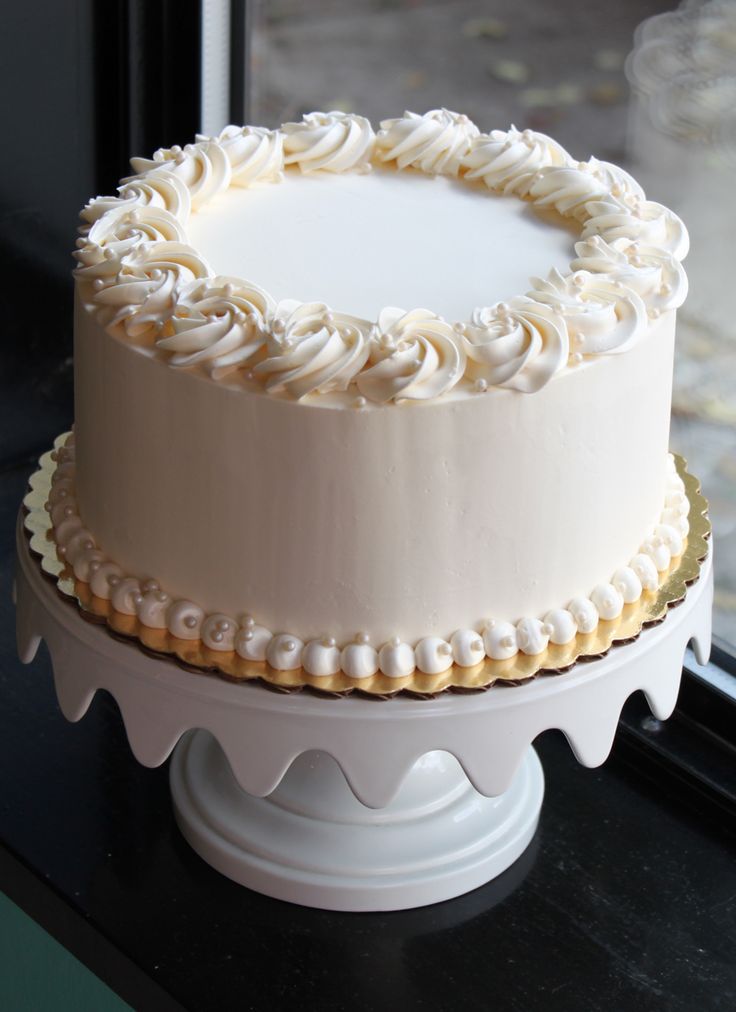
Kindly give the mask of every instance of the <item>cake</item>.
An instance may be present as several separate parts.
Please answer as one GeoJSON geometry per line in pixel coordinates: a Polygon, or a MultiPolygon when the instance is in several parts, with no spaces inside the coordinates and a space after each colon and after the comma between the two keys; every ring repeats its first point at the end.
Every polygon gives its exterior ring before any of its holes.
{"type": "Polygon", "coordinates": [[[402,678],[530,655],[584,638],[651,593],[683,550],[689,505],[668,450],[675,315],[686,294],[687,231],[674,213],[650,200],[626,171],[596,158],[578,162],[551,138],[528,130],[481,132],[466,117],[443,109],[384,121],[377,131],[358,114],[315,113],[276,129],[229,126],[216,136],[135,159],[116,196],[95,197],[83,210],[76,276],[74,436],[60,452],[49,504],[59,554],[107,611],[216,657],[232,656],[270,671],[301,671],[305,677],[402,678]]]}

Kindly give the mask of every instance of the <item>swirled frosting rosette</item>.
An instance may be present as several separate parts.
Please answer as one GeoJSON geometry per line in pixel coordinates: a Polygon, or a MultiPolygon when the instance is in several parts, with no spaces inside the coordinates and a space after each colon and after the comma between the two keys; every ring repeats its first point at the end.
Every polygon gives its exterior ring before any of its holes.
{"type": "Polygon", "coordinates": [[[431,174],[441,173],[456,176],[473,140],[479,133],[478,128],[464,115],[455,113],[445,109],[437,109],[422,115],[407,111],[402,118],[381,121],[381,128],[376,138],[376,146],[379,158],[384,162],[395,161],[400,170],[410,166],[431,174]]]}
{"type": "Polygon", "coordinates": [[[581,236],[583,240],[597,234],[609,242],[622,238],[656,247],[670,253],[679,260],[685,259],[689,248],[689,236],[683,223],[677,215],[662,205],[653,201],[643,200],[635,194],[627,194],[620,198],[607,195],[589,203],[586,208],[588,217],[581,236]]]}
{"type": "Polygon", "coordinates": [[[141,176],[131,177],[118,188],[118,196],[99,196],[90,201],[79,214],[83,221],[93,224],[108,213],[125,210],[131,211],[143,207],[156,208],[170,212],[184,225],[188,221],[191,205],[191,198],[188,186],[173,173],[159,167],[154,171],[141,176]]]}
{"type": "Polygon", "coordinates": [[[325,113],[315,112],[305,115],[301,122],[283,124],[285,165],[295,164],[305,173],[320,171],[341,172],[354,170],[363,172],[370,171],[375,135],[370,122],[364,117],[338,111],[325,113]]]}
{"type": "Polygon", "coordinates": [[[453,388],[461,378],[465,365],[465,353],[450,324],[427,310],[418,309],[408,312],[394,308],[385,308],[379,316],[378,329],[372,340],[371,367],[358,375],[356,382],[361,393],[370,400],[379,403],[401,400],[424,400],[440,396],[453,388]]]}
{"type": "Polygon", "coordinates": [[[463,159],[462,165],[465,170],[465,178],[469,180],[481,180],[491,189],[509,194],[526,195],[536,174],[543,168],[568,165],[572,160],[563,147],[546,135],[529,130],[518,131],[513,125],[509,131],[494,130],[488,135],[478,135],[472,139],[470,149],[463,159]]]}
{"type": "MultiPolygon", "coordinates": [[[[231,181],[231,169],[229,159],[224,149],[216,140],[208,139],[184,147],[174,146],[168,149],[158,149],[151,159],[137,157],[131,158],[131,167],[139,174],[148,174],[163,169],[177,176],[189,189],[192,206],[197,207],[228,187],[231,181]]],[[[131,176],[125,183],[134,181],[131,176]]]]}
{"type": "Polygon", "coordinates": [[[569,353],[568,335],[564,318],[553,308],[530,298],[518,297],[508,303],[499,303],[492,307],[475,310],[471,324],[460,328],[464,347],[468,357],[468,375],[477,378],[481,391],[485,385],[506,387],[528,393],[541,389],[566,364],[569,353]]]}
{"type": "Polygon", "coordinates": [[[126,254],[147,243],[166,242],[185,243],[187,237],[184,228],[175,216],[166,210],[153,206],[145,205],[140,207],[114,209],[113,213],[107,213],[95,221],[84,236],[80,238],[75,256],[81,267],[80,277],[100,276],[93,271],[85,275],[84,268],[98,265],[105,259],[114,263],[120,262],[126,254]]]}
{"type": "MultiPolygon", "coordinates": [[[[116,195],[96,197],[84,208],[76,255],[80,297],[104,327],[154,348],[173,367],[198,369],[214,381],[244,369],[271,394],[298,398],[353,388],[377,405],[442,397],[464,379],[465,392],[499,386],[526,392],[540,390],[556,373],[585,356],[625,351],[640,338],[649,320],[682,304],[688,285],[680,261],[687,253],[688,235],[678,216],[646,197],[640,185],[622,168],[593,158],[577,163],[560,144],[542,133],[514,128],[482,135],[467,117],[443,108],[383,121],[377,135],[365,117],[339,111],[310,113],[279,128],[227,126],[214,138],[198,135],[195,144],[158,150],[151,159],[135,158],[130,162],[138,174],[123,180],[116,195]],[[386,308],[370,323],[317,300],[303,304],[284,299],[274,317],[275,300],[251,280],[212,277],[213,272],[187,241],[188,216],[230,185],[245,187],[288,180],[296,174],[362,172],[380,164],[387,172],[408,168],[484,184],[490,191],[525,198],[533,208],[579,221],[582,229],[569,272],[552,270],[545,279],[532,278],[532,290],[457,321],[452,327],[429,309],[401,310],[386,308]]],[[[243,243],[259,243],[261,236],[243,235],[243,243]]]]}
{"type": "Polygon", "coordinates": [[[195,280],[209,276],[211,272],[207,264],[193,248],[179,243],[165,242],[141,247],[125,258],[114,284],[99,289],[93,296],[93,302],[102,312],[102,320],[107,327],[114,328],[120,325],[129,338],[140,338],[153,329],[160,329],[176,310],[179,294],[184,286],[195,280]]]}
{"type": "Polygon", "coordinates": [[[277,306],[266,345],[266,358],[255,367],[254,375],[263,381],[268,392],[284,392],[297,400],[310,394],[345,390],[366,362],[369,352],[367,334],[369,325],[358,318],[334,312],[324,303],[301,304],[286,300],[277,306]]]}
{"type": "MultiPolygon", "coordinates": [[[[230,164],[232,185],[247,187],[256,183],[281,181],[283,175],[284,159],[283,144],[284,138],[282,132],[261,127],[227,125],[215,140],[222,147],[230,164]]],[[[198,135],[197,140],[205,143],[208,138],[198,135]]]]}
{"type": "Polygon", "coordinates": [[[184,292],[170,321],[173,333],[158,339],[155,346],[170,354],[169,364],[185,368],[203,365],[212,377],[218,379],[248,363],[265,344],[268,331],[266,321],[274,309],[273,299],[260,288],[235,278],[215,278],[189,286],[184,292]]]}
{"type": "Polygon", "coordinates": [[[553,208],[562,216],[575,218],[584,222],[590,215],[588,203],[605,197],[608,191],[603,181],[592,172],[586,162],[571,165],[554,166],[540,170],[531,182],[528,192],[537,207],[542,209],[553,208]]]}
{"type": "Polygon", "coordinates": [[[532,278],[534,289],[528,295],[552,309],[564,319],[568,331],[572,353],[579,355],[592,355],[624,352],[637,337],[641,329],[648,322],[645,304],[636,292],[605,276],[581,271],[565,277],[553,269],[546,279],[532,278]]]}
{"type": "Polygon", "coordinates": [[[670,254],[657,247],[649,246],[623,238],[615,239],[609,244],[598,235],[574,244],[577,256],[570,265],[574,270],[601,274],[620,282],[636,291],[647,303],[651,315],[653,309],[659,312],[680,307],[686,298],[688,286],[686,275],[680,263],[670,254]]]}

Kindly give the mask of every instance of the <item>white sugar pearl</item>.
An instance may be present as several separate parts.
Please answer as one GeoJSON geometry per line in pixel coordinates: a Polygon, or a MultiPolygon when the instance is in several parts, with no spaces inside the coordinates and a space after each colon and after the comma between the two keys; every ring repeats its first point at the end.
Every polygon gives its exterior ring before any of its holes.
{"type": "Polygon", "coordinates": [[[381,647],[378,657],[380,670],[385,675],[392,678],[408,677],[414,672],[416,664],[414,650],[410,644],[401,641],[396,637],[381,647]]]}
{"type": "Polygon", "coordinates": [[[547,648],[549,641],[549,635],[546,625],[536,618],[523,618],[516,625],[518,647],[526,654],[533,656],[540,654],[547,648]]]}
{"type": "Polygon", "coordinates": [[[82,526],[82,522],[78,515],[73,515],[61,521],[55,528],[54,533],[54,538],[57,544],[62,547],[66,545],[74,534],[80,530],[82,526]]]}
{"type": "Polygon", "coordinates": [[[77,555],[95,548],[95,544],[90,532],[84,528],[79,528],[71,536],[65,544],[66,552],[65,558],[72,565],[77,555]]]}
{"type": "Polygon", "coordinates": [[[450,642],[455,663],[464,667],[472,667],[485,659],[485,647],[481,635],[476,631],[469,629],[455,631],[452,636],[450,642]]]}
{"type": "Polygon", "coordinates": [[[50,508],[50,514],[53,526],[58,527],[64,520],[76,515],[77,511],[76,506],[76,501],[70,497],[64,497],[50,508]]]}
{"type": "Polygon", "coordinates": [[[549,636],[550,640],[553,644],[562,645],[569,643],[574,639],[577,633],[577,625],[571,612],[566,609],[555,609],[550,611],[545,615],[544,620],[545,625],[549,627],[549,636]]]}
{"type": "Polygon", "coordinates": [[[123,570],[111,560],[98,565],[92,573],[90,583],[90,587],[94,595],[105,600],[109,600],[112,592],[112,586],[110,582],[111,577],[123,578],[123,570]]]}
{"type": "Polygon", "coordinates": [[[573,616],[580,633],[584,634],[588,634],[594,631],[598,624],[599,618],[597,610],[594,604],[590,599],[580,596],[572,599],[568,605],[568,609],[573,616]]]}
{"type": "Polygon", "coordinates": [[[305,645],[302,655],[302,666],[308,674],[319,677],[331,676],[337,674],[340,670],[341,657],[339,648],[335,645],[334,639],[320,639],[310,641],[305,645]]]}
{"type": "Polygon", "coordinates": [[[199,640],[201,627],[205,617],[204,610],[191,601],[185,600],[174,601],[167,613],[167,628],[170,634],[177,638],[188,640],[199,640]]]}
{"type": "Polygon", "coordinates": [[[591,593],[590,597],[598,612],[601,619],[608,620],[612,620],[620,616],[623,609],[623,596],[613,584],[609,583],[603,583],[596,586],[591,593]]]}
{"type": "Polygon", "coordinates": [[[518,651],[517,634],[515,626],[509,622],[500,621],[487,624],[483,637],[486,653],[489,658],[496,660],[504,660],[514,656],[518,651]]]}
{"type": "Polygon", "coordinates": [[[683,516],[675,509],[665,509],[662,514],[661,519],[661,523],[672,527],[676,529],[682,538],[687,537],[690,527],[687,516],[683,516]]]}
{"type": "Polygon", "coordinates": [[[226,617],[218,614],[206,616],[201,628],[200,637],[205,646],[215,651],[228,652],[234,650],[234,641],[237,627],[232,619],[227,619],[227,624],[225,624],[226,617]]]}
{"type": "Polygon", "coordinates": [[[341,655],[341,667],[344,673],[349,677],[358,679],[370,677],[378,671],[378,653],[370,644],[366,634],[362,634],[362,638],[346,645],[343,649],[341,655]]]}
{"type": "Polygon", "coordinates": [[[678,489],[672,489],[667,492],[665,499],[665,508],[671,509],[681,516],[688,516],[690,509],[690,503],[685,493],[678,489]]]}
{"type": "Polygon", "coordinates": [[[415,651],[416,666],[424,673],[432,675],[443,672],[452,666],[453,660],[452,646],[444,640],[438,637],[425,637],[416,644],[415,651]]]}
{"type": "Polygon", "coordinates": [[[142,625],[154,629],[166,629],[166,613],[171,602],[167,594],[162,602],[156,590],[150,590],[143,594],[137,606],[137,615],[142,625]]]}
{"type": "Polygon", "coordinates": [[[300,667],[302,653],[304,646],[303,642],[295,636],[287,634],[278,634],[272,638],[267,647],[266,659],[271,667],[277,670],[292,670],[300,667]]]}
{"type": "Polygon", "coordinates": [[[654,591],[658,589],[659,581],[657,569],[652,559],[647,554],[639,553],[631,559],[630,566],[636,574],[641,582],[642,588],[646,591],[654,591]]]}
{"type": "Polygon", "coordinates": [[[89,548],[76,553],[72,564],[75,578],[83,582],[88,583],[92,577],[95,563],[102,563],[106,560],[105,554],[95,548],[89,548]]]}
{"type": "Polygon", "coordinates": [[[677,557],[683,552],[683,539],[676,527],[666,524],[660,524],[655,527],[655,535],[659,537],[669,550],[672,557],[677,557]]]}
{"type": "Polygon", "coordinates": [[[642,590],[642,584],[639,577],[633,568],[628,567],[620,567],[613,575],[611,582],[621,595],[625,604],[630,604],[638,601],[641,596],[642,590]]]}
{"type": "Polygon", "coordinates": [[[132,616],[137,613],[137,600],[142,598],[140,585],[138,580],[131,577],[127,577],[122,579],[112,590],[110,599],[113,609],[117,612],[124,615],[132,616]]]}
{"type": "Polygon", "coordinates": [[[644,554],[649,555],[653,562],[659,572],[663,572],[669,567],[671,560],[671,552],[665,543],[657,535],[652,535],[643,542],[640,551],[644,554]]]}
{"type": "Polygon", "coordinates": [[[268,645],[273,637],[271,631],[262,626],[254,624],[251,619],[251,624],[247,625],[237,631],[234,641],[234,647],[239,656],[245,660],[262,662],[266,660],[268,645]]]}

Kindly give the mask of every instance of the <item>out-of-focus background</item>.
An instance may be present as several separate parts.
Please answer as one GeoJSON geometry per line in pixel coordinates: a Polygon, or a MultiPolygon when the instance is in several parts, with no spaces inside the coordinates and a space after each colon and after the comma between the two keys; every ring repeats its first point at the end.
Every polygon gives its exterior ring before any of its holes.
{"type": "Polygon", "coordinates": [[[649,197],[669,205],[684,217],[693,241],[686,265],[691,284],[690,298],[680,312],[671,446],[689,459],[711,502],[716,544],[716,634],[736,647],[736,326],[731,308],[736,263],[734,177],[736,169],[736,0],[711,0],[676,5],[669,0],[627,0],[581,3],[576,0],[293,0],[67,0],[8,8],[0,71],[4,78],[6,156],[0,175],[0,241],[6,261],[4,301],[12,333],[5,343],[0,393],[0,457],[41,451],[71,421],[71,257],[78,208],[95,192],[110,192],[127,169],[127,156],[190,140],[198,129],[214,134],[231,118],[273,126],[316,109],[356,110],[378,123],[407,109],[420,112],[443,105],[466,113],[484,130],[514,125],[549,132],[579,158],[595,155],[624,165],[643,183],[649,197]]]}
{"type": "Polygon", "coordinates": [[[359,111],[376,123],[407,108],[419,113],[442,105],[468,114],[483,131],[514,124],[549,133],[581,160],[591,155],[625,165],[643,185],[649,197],[676,209],[690,230],[692,250],[685,264],[690,282],[690,296],[678,315],[678,338],[671,446],[690,460],[710,500],[717,547],[716,632],[736,645],[736,318],[733,307],[736,261],[736,3],[730,0],[675,5],[649,0],[581,4],[524,0],[425,2],[418,0],[358,0],[347,5],[339,0],[267,0],[256,6],[253,24],[250,110],[256,122],[274,126],[317,108],[359,111]]]}

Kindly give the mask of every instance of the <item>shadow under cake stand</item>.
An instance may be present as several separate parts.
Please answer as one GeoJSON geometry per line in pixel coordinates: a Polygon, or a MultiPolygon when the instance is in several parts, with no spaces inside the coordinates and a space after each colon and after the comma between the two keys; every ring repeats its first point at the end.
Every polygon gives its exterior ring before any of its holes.
{"type": "Polygon", "coordinates": [[[241,685],[183,670],[167,659],[151,657],[82,618],[73,602],[61,597],[32,554],[19,519],[17,539],[17,634],[20,659],[29,664],[43,638],[50,652],[59,705],[70,722],[82,718],[98,688],[108,690],[119,705],[133,754],[145,766],[158,767],[172,754],[170,782],[177,823],[193,848],[214,868],[239,883],[279,899],[327,909],[353,911],[406,909],[456,897],[498,876],[522,854],[536,831],[544,793],[543,769],[531,743],[546,728],[562,729],[578,761],[591,768],[602,763],[610,752],[622,706],[633,691],[642,689],[656,718],[666,719],[677,700],[684,651],[692,640],[699,663],[706,663],[710,648],[713,583],[711,554],[702,563],[700,578],[660,624],[644,630],[635,642],[613,647],[605,657],[577,664],[566,673],[468,695],[445,693],[433,699],[327,699],[305,693],[277,694],[255,685],[241,685]]]}

